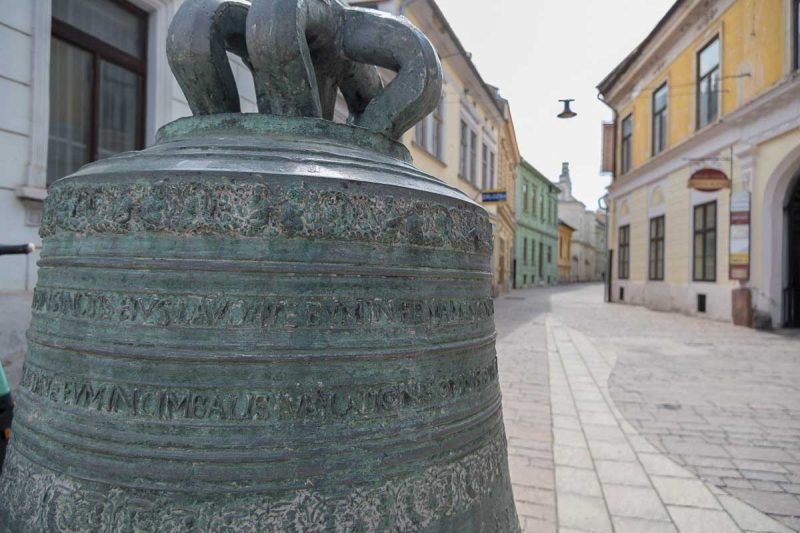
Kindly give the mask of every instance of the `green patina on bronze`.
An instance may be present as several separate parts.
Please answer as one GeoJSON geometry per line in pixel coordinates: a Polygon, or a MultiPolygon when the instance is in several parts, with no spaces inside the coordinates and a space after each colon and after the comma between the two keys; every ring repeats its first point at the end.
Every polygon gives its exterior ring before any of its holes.
{"type": "MultiPolygon", "coordinates": [[[[459,191],[413,168],[405,148],[375,129],[333,123],[314,117],[224,113],[185,118],[163,127],[153,148],[100,160],[51,185],[41,229],[44,242],[29,334],[29,353],[17,399],[14,436],[0,483],[0,531],[234,531],[238,532],[361,531],[519,531],[509,477],[496,361],[490,267],[493,231],[486,211],[459,191]]],[[[228,105],[218,94],[207,105],[228,105]]],[[[234,20],[250,15],[235,7],[234,20]]]]}

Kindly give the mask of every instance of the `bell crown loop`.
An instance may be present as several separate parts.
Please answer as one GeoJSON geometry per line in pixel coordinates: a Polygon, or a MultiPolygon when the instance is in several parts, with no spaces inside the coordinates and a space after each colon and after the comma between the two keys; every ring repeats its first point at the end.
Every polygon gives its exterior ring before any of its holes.
{"type": "Polygon", "coordinates": [[[181,5],[170,26],[167,42],[167,54],[170,66],[195,115],[241,112],[236,83],[226,53],[238,55],[253,74],[259,113],[281,116],[307,117],[332,120],[338,92],[342,94],[349,110],[348,123],[374,131],[395,140],[435,109],[441,97],[442,69],[437,55],[428,38],[403,17],[397,17],[372,9],[354,8],[339,0],[188,0],[181,5]],[[396,77],[384,87],[378,67],[395,71],[396,77]]]}

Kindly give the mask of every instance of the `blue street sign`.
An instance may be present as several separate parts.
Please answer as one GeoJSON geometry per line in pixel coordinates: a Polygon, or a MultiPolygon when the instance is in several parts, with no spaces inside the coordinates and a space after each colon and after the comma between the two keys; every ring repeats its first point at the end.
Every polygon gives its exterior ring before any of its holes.
{"type": "Polygon", "coordinates": [[[482,193],[482,201],[486,203],[487,202],[503,202],[507,200],[507,191],[488,191],[482,193]]]}

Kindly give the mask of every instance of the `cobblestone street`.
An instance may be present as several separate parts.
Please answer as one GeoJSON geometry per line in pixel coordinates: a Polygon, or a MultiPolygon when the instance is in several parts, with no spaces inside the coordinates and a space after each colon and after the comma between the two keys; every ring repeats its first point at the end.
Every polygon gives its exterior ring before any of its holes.
{"type": "Polygon", "coordinates": [[[521,520],[526,531],[655,532],[800,531],[800,338],[760,332],[685,316],[657,313],[637,307],[604,304],[599,284],[519,291],[497,301],[498,353],[504,398],[512,480],[521,520]]]}

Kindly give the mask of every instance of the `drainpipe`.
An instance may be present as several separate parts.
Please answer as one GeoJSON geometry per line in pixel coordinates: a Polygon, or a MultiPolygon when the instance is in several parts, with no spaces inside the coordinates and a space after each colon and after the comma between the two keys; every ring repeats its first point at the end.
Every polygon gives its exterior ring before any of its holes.
{"type": "MultiPolygon", "coordinates": [[[[597,99],[605,105],[612,111],[613,121],[612,158],[612,183],[616,179],[617,161],[617,146],[618,124],[618,111],[604,99],[602,93],[598,92],[597,99]]],[[[612,302],[612,283],[613,263],[608,261],[606,267],[607,272],[605,302],[612,302]]],[[[606,236],[607,258],[613,258],[610,247],[610,240],[611,230],[608,201],[608,193],[604,197],[606,200],[606,236]]]]}

